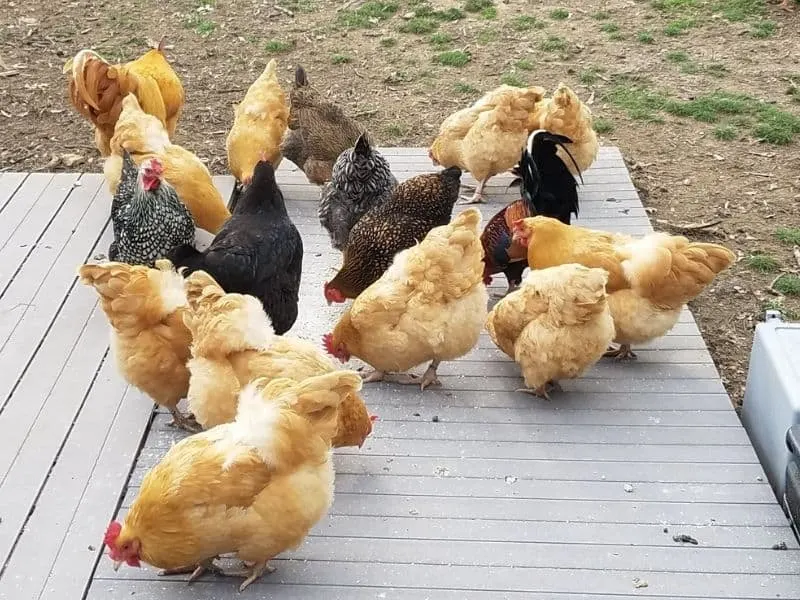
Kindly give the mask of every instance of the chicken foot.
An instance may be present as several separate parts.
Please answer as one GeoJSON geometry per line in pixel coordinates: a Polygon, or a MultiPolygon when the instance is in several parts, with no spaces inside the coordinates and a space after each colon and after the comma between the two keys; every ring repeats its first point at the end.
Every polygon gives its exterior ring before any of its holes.
{"type": "Polygon", "coordinates": [[[414,374],[402,373],[389,373],[377,370],[374,370],[366,372],[362,372],[361,376],[364,383],[377,382],[386,381],[401,384],[415,384],[420,381],[420,377],[414,374]]]}
{"type": "Polygon", "coordinates": [[[625,360],[633,360],[637,359],[637,355],[631,350],[631,346],[628,344],[621,344],[618,349],[611,348],[602,355],[605,357],[610,358],[614,358],[618,361],[625,360]]]}
{"type": "Polygon", "coordinates": [[[487,180],[485,179],[478,182],[478,184],[475,188],[474,195],[470,198],[464,196],[460,196],[464,201],[458,204],[475,204],[484,202],[483,189],[485,185],[487,180]]]}
{"type": "Polygon", "coordinates": [[[176,407],[173,407],[168,409],[174,420],[166,425],[172,427],[177,427],[189,432],[190,433],[197,433],[203,430],[202,426],[197,422],[195,416],[191,414],[187,415],[182,414],[176,407]]]}
{"type": "Polygon", "coordinates": [[[245,569],[240,570],[224,571],[220,574],[230,577],[245,577],[245,581],[239,586],[239,592],[243,592],[249,585],[265,574],[270,574],[275,572],[276,568],[270,565],[268,561],[264,561],[252,563],[244,561],[245,569]]]}
{"type": "Polygon", "coordinates": [[[187,581],[187,585],[197,580],[207,571],[217,575],[224,575],[225,573],[223,569],[214,563],[214,557],[201,562],[195,566],[182,567],[171,569],[165,569],[158,572],[158,576],[169,576],[190,573],[192,573],[187,581]]]}
{"type": "Polygon", "coordinates": [[[427,386],[432,385],[441,386],[441,383],[437,375],[437,369],[440,363],[440,360],[433,360],[430,364],[428,368],[423,375],[420,384],[421,389],[423,392],[427,386]]]}
{"type": "Polygon", "coordinates": [[[535,388],[519,388],[514,391],[530,394],[550,401],[551,399],[548,392],[556,391],[557,392],[563,392],[563,389],[558,381],[552,380],[542,385],[535,388]],[[550,388],[548,391],[548,384],[550,388]]]}

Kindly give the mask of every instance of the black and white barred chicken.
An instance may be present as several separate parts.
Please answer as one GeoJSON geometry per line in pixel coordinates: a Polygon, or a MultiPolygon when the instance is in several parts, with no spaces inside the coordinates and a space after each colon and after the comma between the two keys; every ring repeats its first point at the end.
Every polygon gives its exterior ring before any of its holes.
{"type": "Polygon", "coordinates": [[[145,265],[153,267],[156,260],[165,257],[168,251],[177,246],[193,243],[195,238],[195,224],[190,212],[180,200],[175,190],[163,177],[163,166],[157,158],[146,159],[138,169],[128,152],[124,151],[121,178],[112,202],[111,215],[114,239],[109,248],[109,257],[111,261],[145,265]]]}
{"type": "Polygon", "coordinates": [[[367,210],[388,200],[397,186],[397,181],[391,172],[387,160],[376,150],[371,147],[366,132],[357,139],[355,146],[342,152],[334,164],[331,181],[322,188],[318,215],[322,225],[329,233],[332,245],[335,249],[343,251],[351,229],[367,210]]]}

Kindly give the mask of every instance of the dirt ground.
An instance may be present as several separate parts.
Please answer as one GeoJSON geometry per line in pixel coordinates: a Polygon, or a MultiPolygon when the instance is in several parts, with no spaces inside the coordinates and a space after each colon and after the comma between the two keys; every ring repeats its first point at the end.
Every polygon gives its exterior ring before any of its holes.
{"type": "Polygon", "coordinates": [[[271,56],[277,55],[288,86],[295,64],[304,64],[311,80],[370,128],[382,145],[429,145],[442,119],[502,82],[513,85],[536,84],[551,90],[562,80],[592,107],[603,144],[620,146],[656,228],[690,226],[686,233],[693,239],[723,242],[737,251],[741,261],[691,305],[735,404],[741,402],[753,329],[767,307],[780,307],[791,317],[800,319],[800,252],[792,254],[800,239],[800,6],[792,0],[793,13],[762,0],[544,1],[445,0],[441,2],[333,2],[322,0],[155,1],[139,0],[45,2],[3,2],[0,35],[0,170],[101,170],[90,128],[66,102],[63,62],[84,47],[94,48],[110,61],[129,61],[145,50],[146,39],[167,35],[168,54],[188,93],[176,141],[200,155],[217,174],[226,170],[224,140],[232,119],[232,108],[271,56]]]}

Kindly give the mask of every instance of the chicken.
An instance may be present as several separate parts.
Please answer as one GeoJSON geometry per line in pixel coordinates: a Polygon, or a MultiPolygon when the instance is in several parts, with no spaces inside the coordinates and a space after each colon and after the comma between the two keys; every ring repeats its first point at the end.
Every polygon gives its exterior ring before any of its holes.
{"type": "Polygon", "coordinates": [[[355,355],[375,369],[364,376],[367,381],[393,380],[399,383],[419,383],[423,390],[430,385],[438,385],[437,368],[441,361],[453,360],[467,354],[476,344],[487,314],[487,291],[482,281],[483,265],[479,232],[481,213],[473,208],[458,214],[450,224],[432,229],[420,243],[399,253],[386,273],[359,296],[345,312],[331,333],[324,335],[323,342],[328,352],[344,363],[355,355]],[[406,374],[388,376],[390,372],[401,372],[427,361],[432,361],[422,378],[406,374]]]}
{"type": "Polygon", "coordinates": [[[82,50],[64,65],[63,72],[69,74],[69,98],[75,109],[95,126],[95,143],[102,156],[108,156],[111,152],[110,141],[114,133],[116,123],[122,109],[122,101],[130,93],[134,94],[144,111],[160,121],[170,138],[174,135],[184,102],[185,96],[182,84],[163,53],[164,38],[138,59],[121,65],[111,65],[95,52],[88,49],[82,50]]]}
{"type": "Polygon", "coordinates": [[[243,186],[249,185],[256,165],[262,152],[266,155],[267,160],[277,169],[281,161],[280,144],[287,127],[289,113],[286,104],[286,96],[277,79],[277,60],[271,59],[263,72],[251,85],[241,103],[236,107],[233,125],[226,139],[226,145],[229,167],[236,180],[228,206],[229,210],[233,211],[240,196],[243,186]]]}
{"type": "Polygon", "coordinates": [[[615,330],[605,291],[608,274],[604,269],[588,268],[578,264],[566,264],[530,272],[519,290],[502,299],[487,316],[486,327],[495,344],[520,365],[527,389],[516,390],[541,396],[549,400],[547,385],[551,384],[559,390],[558,379],[578,377],[603,356],[614,336],[615,330]]]}
{"type": "Polygon", "coordinates": [[[186,267],[186,274],[205,269],[227,292],[253,295],[260,300],[277,333],[282,334],[289,330],[297,319],[303,252],[303,242],[297,229],[289,217],[282,193],[276,182],[274,169],[269,162],[263,160],[256,165],[252,183],[244,191],[233,215],[205,251],[200,252],[190,245],[179,246],[168,253],[168,258],[178,267],[186,267]]]}
{"type": "Polygon", "coordinates": [[[329,233],[333,247],[338,250],[343,250],[351,229],[367,210],[388,200],[397,186],[397,181],[391,172],[387,160],[376,150],[372,148],[366,135],[362,134],[358,139],[354,147],[341,153],[333,167],[332,179],[322,188],[319,210],[320,223],[329,233]]]}
{"type": "Polygon", "coordinates": [[[313,526],[325,516],[334,498],[334,473],[329,441],[336,429],[336,410],[346,395],[361,388],[361,378],[354,372],[342,371],[310,378],[300,383],[286,379],[258,380],[241,392],[236,421],[187,438],[172,446],[161,461],[145,475],[138,495],[123,520],[110,523],[104,539],[115,570],[123,563],[139,567],[142,561],[164,570],[163,575],[191,573],[190,583],[208,570],[226,575],[247,577],[238,589],[242,591],[264,573],[273,571],[268,562],[283,551],[298,547],[313,526]],[[235,553],[248,567],[243,571],[223,571],[212,561],[224,553],[235,553]]]}
{"type": "MultiPolygon", "coordinates": [[[[239,392],[250,382],[261,377],[274,378],[285,377],[300,381],[312,376],[333,372],[337,369],[332,362],[317,346],[302,340],[275,335],[271,324],[258,300],[251,296],[225,293],[209,274],[203,271],[196,271],[189,276],[186,283],[189,308],[184,319],[193,336],[192,357],[188,364],[191,374],[188,397],[190,408],[200,424],[206,428],[233,421],[236,413],[239,392]]],[[[333,440],[334,447],[347,446],[361,446],[372,430],[372,420],[362,399],[354,392],[345,398],[339,408],[339,429],[333,440]]]]}
{"type": "Polygon", "coordinates": [[[187,304],[183,280],[167,260],[158,260],[155,268],[112,262],[101,264],[85,264],[79,268],[78,274],[82,283],[94,287],[99,297],[102,308],[111,326],[111,344],[119,371],[128,383],[145,393],[158,404],[168,409],[173,417],[172,425],[194,432],[201,430],[193,417],[183,415],[177,408],[178,402],[187,396],[190,375],[186,363],[190,356],[191,335],[182,318],[187,304]]]}
{"type": "Polygon", "coordinates": [[[341,108],[323,99],[319,93],[310,86],[305,70],[302,66],[297,66],[295,74],[295,81],[290,94],[290,101],[288,129],[281,145],[282,154],[304,172],[310,182],[317,185],[321,185],[330,180],[334,163],[342,152],[354,146],[359,136],[365,133],[365,129],[355,121],[345,115],[341,108]]]}
{"type": "Polygon", "coordinates": [[[644,343],[666,334],[678,320],[682,307],[701,293],[719,274],[733,263],[735,254],[723,246],[711,243],[691,242],[686,238],[658,232],[636,239],[630,236],[565,225],[557,220],[545,217],[524,218],[515,225],[514,239],[527,248],[529,266],[535,270],[570,263],[605,269],[609,274],[607,286],[608,300],[616,331],[614,339],[621,347],[605,354],[619,359],[636,358],[630,345],[644,343]]]}
{"type": "Polygon", "coordinates": [[[429,154],[434,163],[445,167],[456,166],[471,173],[479,182],[474,194],[466,203],[483,203],[483,189],[489,178],[512,168],[517,163],[529,133],[539,128],[540,108],[544,90],[538,87],[524,88],[514,88],[510,86],[502,86],[477,101],[473,106],[453,114],[441,124],[439,134],[430,147],[429,154]]]}
{"type": "Polygon", "coordinates": [[[143,161],[141,168],[137,168],[128,151],[123,151],[122,180],[112,201],[111,215],[114,237],[109,249],[109,260],[153,266],[156,259],[163,258],[169,250],[178,245],[195,242],[195,224],[186,206],[181,203],[173,187],[162,179],[163,169],[157,157],[143,161]]]}
{"type": "Polygon", "coordinates": [[[520,161],[518,172],[521,179],[520,185],[522,198],[508,205],[495,214],[486,226],[481,237],[484,251],[484,283],[490,285],[493,273],[504,272],[508,282],[508,293],[512,292],[520,283],[527,264],[527,249],[512,241],[512,225],[520,219],[536,215],[549,216],[569,225],[572,214],[578,215],[577,182],[556,153],[559,147],[570,142],[568,138],[537,129],[530,135],[520,161]]]}
{"type": "Polygon", "coordinates": [[[580,101],[573,91],[561,82],[549,101],[540,122],[540,128],[568,137],[573,141],[559,149],[558,153],[560,157],[574,175],[578,175],[588,169],[596,159],[599,149],[599,143],[596,133],[593,128],[593,119],[590,109],[580,101]],[[566,153],[568,149],[571,156],[566,153]]]}
{"type": "Polygon", "coordinates": [[[334,278],[324,285],[324,295],[329,304],[333,302],[343,302],[348,298],[355,298],[379,278],[391,264],[396,254],[423,239],[432,228],[449,223],[453,207],[458,197],[461,173],[460,169],[453,167],[434,174],[419,175],[400,183],[389,200],[367,211],[352,228],[344,252],[342,267],[334,278]]]}
{"type": "Polygon", "coordinates": [[[104,172],[111,193],[115,195],[121,176],[123,150],[128,150],[137,164],[151,158],[157,158],[163,166],[164,179],[174,187],[180,199],[189,210],[197,226],[213,234],[217,233],[230,216],[229,212],[206,167],[197,156],[177,145],[171,143],[167,132],[157,118],[143,112],[135,96],[131,93],[122,100],[122,108],[111,143],[112,155],[105,160],[104,172]]]}

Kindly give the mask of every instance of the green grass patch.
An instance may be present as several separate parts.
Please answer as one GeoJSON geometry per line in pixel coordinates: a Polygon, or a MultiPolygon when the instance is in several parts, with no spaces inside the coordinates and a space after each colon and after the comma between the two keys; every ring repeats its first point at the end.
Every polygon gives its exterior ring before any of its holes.
{"type": "Polygon", "coordinates": [[[406,128],[399,124],[389,124],[385,129],[386,134],[392,137],[400,137],[404,136],[407,132],[406,128]]]}
{"type": "Polygon", "coordinates": [[[216,22],[198,13],[192,13],[185,18],[183,23],[185,28],[190,29],[199,35],[205,37],[214,32],[217,26],[216,22]]]}
{"type": "Polygon", "coordinates": [[[497,18],[497,10],[495,6],[490,6],[483,9],[480,13],[483,18],[489,20],[493,20],[497,18]]]}
{"type": "Polygon", "coordinates": [[[611,14],[609,12],[605,11],[599,11],[592,13],[591,17],[597,20],[606,20],[610,18],[611,18],[611,14]]]}
{"type": "Polygon", "coordinates": [[[753,134],[767,142],[778,145],[783,145],[791,143],[800,132],[800,116],[780,110],[774,106],[760,103],[757,112],[758,120],[753,129],[753,134]]]}
{"type": "Polygon", "coordinates": [[[723,124],[715,127],[713,131],[714,137],[722,141],[731,141],[735,139],[738,135],[738,129],[734,125],[728,124],[723,124]]]}
{"type": "Polygon", "coordinates": [[[406,33],[418,34],[418,35],[431,33],[437,30],[440,22],[431,17],[415,17],[403,23],[399,28],[399,32],[406,33]]]}
{"type": "Polygon", "coordinates": [[[613,22],[609,22],[602,25],[600,29],[605,33],[609,33],[610,34],[615,33],[619,31],[619,25],[613,22]]]}
{"type": "Polygon", "coordinates": [[[783,298],[773,298],[764,303],[763,308],[764,311],[769,310],[778,310],[787,321],[800,321],[800,311],[795,310],[787,306],[783,298]]]}
{"type": "Polygon", "coordinates": [[[775,230],[775,237],[783,243],[791,245],[800,245],[800,228],[793,228],[781,227],[775,230]]]}
{"type": "Polygon", "coordinates": [[[522,88],[527,86],[527,82],[523,79],[517,74],[513,72],[507,72],[502,75],[500,79],[500,83],[511,86],[522,88]]]}
{"type": "Polygon", "coordinates": [[[723,78],[729,73],[729,69],[723,64],[719,63],[712,63],[705,65],[704,70],[710,75],[717,78],[723,78]]]}
{"type": "Polygon", "coordinates": [[[679,64],[689,62],[689,57],[687,53],[683,51],[669,51],[665,56],[668,61],[674,63],[679,64]]]}
{"type": "Polygon", "coordinates": [[[776,32],[777,25],[774,21],[768,20],[761,20],[752,24],[750,32],[751,36],[758,39],[765,39],[770,37],[776,32]]]}
{"type": "Polygon", "coordinates": [[[664,122],[658,113],[663,109],[667,99],[662,95],[652,91],[644,86],[627,83],[615,85],[603,95],[607,101],[625,111],[631,119],[653,122],[664,122]]]}
{"type": "Polygon", "coordinates": [[[774,282],[773,287],[776,291],[788,296],[800,296],[800,277],[792,274],[785,274],[776,281],[774,282]]]}
{"type": "Polygon", "coordinates": [[[593,85],[599,79],[598,74],[598,70],[594,67],[588,67],[579,72],[579,80],[582,84],[587,85],[593,85]]]}
{"type": "Polygon", "coordinates": [[[467,12],[474,13],[478,13],[489,7],[493,7],[494,3],[493,0],[466,0],[463,6],[463,10],[467,12]]]}
{"type": "Polygon", "coordinates": [[[558,8],[550,11],[549,15],[551,19],[556,20],[565,20],[569,18],[570,14],[568,10],[563,8],[558,8]]]}
{"type": "Polygon", "coordinates": [[[445,66],[456,67],[456,68],[463,67],[471,61],[471,55],[467,52],[459,50],[452,50],[448,51],[442,52],[433,57],[434,62],[445,66]]]}
{"type": "Polygon", "coordinates": [[[671,13],[686,12],[695,9],[698,5],[698,0],[655,0],[651,3],[653,7],[663,12],[671,13]]]}
{"type": "Polygon", "coordinates": [[[414,17],[426,17],[438,20],[439,21],[454,21],[465,18],[464,12],[460,9],[455,7],[443,10],[436,10],[427,3],[423,3],[414,7],[414,17]]]}
{"type": "Polygon", "coordinates": [[[429,42],[436,47],[442,49],[452,43],[453,39],[453,36],[447,33],[441,32],[436,32],[429,37],[429,42]]]}
{"type": "Polygon", "coordinates": [[[522,59],[518,61],[513,65],[518,69],[525,71],[532,71],[535,66],[533,62],[527,59],[522,59]]]}
{"type": "Polygon", "coordinates": [[[610,120],[602,117],[594,118],[593,126],[594,130],[598,133],[603,134],[612,132],[614,129],[614,123],[610,120]]]}
{"type": "Polygon", "coordinates": [[[499,36],[498,31],[492,28],[488,28],[478,33],[476,39],[479,44],[485,45],[497,40],[499,36]]]}
{"type": "Polygon", "coordinates": [[[386,37],[388,38],[383,38],[379,41],[379,45],[384,48],[389,48],[394,47],[398,44],[396,39],[391,37],[386,37]]]}
{"type": "Polygon", "coordinates": [[[664,29],[664,34],[671,37],[685,35],[690,29],[694,27],[696,23],[694,19],[683,18],[685,19],[680,19],[670,22],[664,29]]]}
{"type": "Polygon", "coordinates": [[[528,31],[534,29],[543,29],[547,24],[529,15],[522,15],[514,18],[510,21],[511,28],[517,31],[528,31]]]}
{"type": "Polygon", "coordinates": [[[265,43],[264,48],[266,52],[274,54],[286,52],[290,50],[294,47],[294,41],[270,40],[265,43]]]}
{"type": "Polygon", "coordinates": [[[649,31],[641,31],[637,33],[637,39],[640,43],[647,44],[652,44],[655,40],[653,34],[649,31]]]}
{"type": "Polygon", "coordinates": [[[763,273],[769,273],[777,271],[779,268],[779,263],[775,258],[770,255],[758,252],[754,252],[747,257],[746,262],[747,266],[751,269],[763,273]]]}
{"type": "Polygon", "coordinates": [[[335,65],[339,65],[346,64],[352,62],[352,58],[350,56],[343,54],[334,54],[331,58],[331,62],[335,65]]]}
{"type": "Polygon", "coordinates": [[[549,52],[559,52],[565,50],[567,47],[567,40],[557,35],[550,35],[540,43],[539,48],[544,51],[549,52]]]}
{"type": "Polygon", "coordinates": [[[762,17],[766,12],[766,6],[764,0],[717,0],[712,6],[713,11],[719,13],[722,17],[731,22],[741,22],[762,17]]]}
{"type": "Polygon", "coordinates": [[[398,2],[370,1],[353,10],[345,10],[340,12],[337,18],[337,22],[342,25],[349,28],[371,28],[381,21],[391,18],[398,11],[398,2]]]}
{"type": "MultiPolygon", "coordinates": [[[[800,86],[797,82],[790,78],[788,87],[785,93],[795,102],[800,102],[800,86]]],[[[797,79],[800,80],[800,78],[797,79]]]]}
{"type": "Polygon", "coordinates": [[[463,82],[457,82],[454,86],[455,91],[458,93],[472,95],[477,94],[481,91],[470,84],[463,82]]]}

